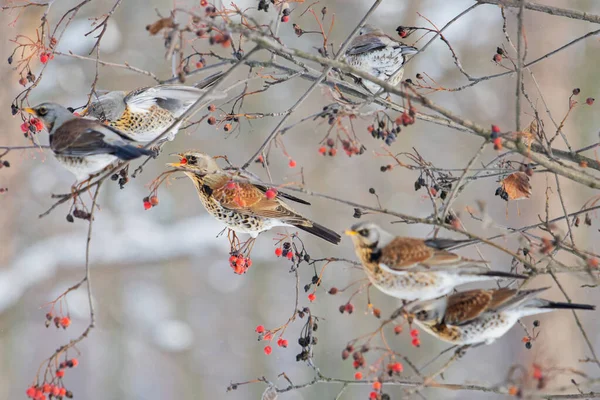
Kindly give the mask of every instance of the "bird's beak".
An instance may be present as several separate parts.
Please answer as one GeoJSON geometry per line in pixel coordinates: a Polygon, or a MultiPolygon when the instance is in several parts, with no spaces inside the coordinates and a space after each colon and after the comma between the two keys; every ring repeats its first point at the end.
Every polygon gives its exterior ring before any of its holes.
{"type": "Polygon", "coordinates": [[[37,115],[36,111],[32,108],[26,108],[22,109],[22,110],[28,113],[33,115],[37,115]]]}
{"type": "Polygon", "coordinates": [[[355,236],[359,233],[358,232],[351,230],[345,230],[345,234],[349,236],[355,236]]]}
{"type": "Polygon", "coordinates": [[[179,162],[171,163],[167,163],[166,165],[171,167],[175,167],[176,168],[181,167],[187,164],[187,159],[179,154],[180,153],[171,153],[170,156],[175,156],[179,157],[180,161],[179,162]]]}

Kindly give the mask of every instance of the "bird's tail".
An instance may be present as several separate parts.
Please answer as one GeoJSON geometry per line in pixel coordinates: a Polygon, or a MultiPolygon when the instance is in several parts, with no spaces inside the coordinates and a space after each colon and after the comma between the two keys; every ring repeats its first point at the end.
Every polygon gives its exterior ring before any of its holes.
{"type": "Polygon", "coordinates": [[[418,53],[419,51],[420,50],[415,47],[409,46],[402,46],[402,55],[410,55],[418,53]]]}
{"type": "Polygon", "coordinates": [[[312,226],[294,225],[296,228],[300,229],[320,238],[329,242],[337,245],[341,240],[341,236],[332,230],[325,227],[319,224],[312,222],[312,226]]]}
{"type": "Polygon", "coordinates": [[[491,271],[485,271],[478,274],[480,275],[492,277],[502,278],[507,279],[526,279],[529,277],[528,276],[520,274],[513,273],[500,271],[495,271],[489,270],[491,271]]]}
{"type": "Polygon", "coordinates": [[[595,310],[596,306],[595,305],[583,304],[574,303],[556,302],[546,300],[544,305],[539,306],[539,308],[554,309],[562,309],[583,310],[595,310]]]}
{"type": "Polygon", "coordinates": [[[148,156],[152,156],[156,155],[156,152],[152,150],[137,147],[129,144],[123,145],[114,145],[113,148],[114,150],[112,154],[124,161],[127,161],[135,159],[144,155],[148,156]]]}

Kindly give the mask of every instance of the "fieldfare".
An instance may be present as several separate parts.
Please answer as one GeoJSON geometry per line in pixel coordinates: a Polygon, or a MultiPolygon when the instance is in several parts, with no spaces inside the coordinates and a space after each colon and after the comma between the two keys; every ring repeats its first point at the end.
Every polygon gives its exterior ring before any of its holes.
{"type": "MultiPolygon", "coordinates": [[[[362,27],[358,35],[353,38],[348,47],[345,54],[345,60],[347,64],[371,75],[379,79],[387,81],[390,85],[395,86],[400,83],[403,75],[403,67],[406,56],[417,53],[419,49],[404,44],[387,35],[380,29],[367,24],[362,27]]],[[[380,86],[362,78],[361,82],[364,87],[372,93],[375,93],[381,89],[380,86]]]]}
{"type": "Polygon", "coordinates": [[[255,239],[259,233],[278,226],[296,227],[331,243],[338,244],[341,238],[337,233],[300,215],[284,202],[284,198],[301,204],[310,205],[310,203],[291,195],[278,191],[269,191],[267,187],[247,182],[233,182],[231,176],[224,172],[212,157],[204,153],[193,151],[188,151],[177,155],[181,161],[167,165],[181,169],[193,181],[202,203],[209,213],[235,232],[250,234],[255,239]]]}
{"type": "Polygon", "coordinates": [[[139,148],[135,146],[132,138],[113,128],[105,125],[95,120],[84,119],[73,115],[67,108],[55,103],[46,102],[31,108],[27,108],[23,110],[41,119],[49,133],[50,147],[58,161],[76,176],[77,180],[81,181],[102,170],[117,160],[131,160],[144,155],[155,155],[154,151],[139,148]]]}
{"type": "Polygon", "coordinates": [[[488,290],[472,290],[458,293],[438,299],[414,303],[408,306],[406,310],[410,315],[414,315],[414,321],[426,331],[444,341],[460,345],[489,344],[505,334],[520,318],[559,309],[584,310],[595,310],[595,305],[555,302],[537,298],[537,294],[549,288],[525,290],[503,288],[488,290]]]}
{"type": "MultiPolygon", "coordinates": [[[[166,84],[141,88],[129,92],[121,91],[111,91],[100,96],[81,112],[82,116],[95,118],[106,124],[119,130],[139,142],[150,142],[159,136],[179,117],[185,112],[205,93],[205,89],[218,81],[223,74],[217,73],[206,78],[194,87],[188,86],[166,84]]],[[[217,98],[222,98],[225,93],[211,93],[206,99],[206,105],[217,98]]],[[[167,134],[167,140],[173,140],[182,122],[182,121],[167,134]]],[[[198,108],[205,106],[199,105],[198,108]]]]}
{"type": "Polygon", "coordinates": [[[446,249],[469,241],[460,241],[448,239],[422,239],[402,237],[395,237],[375,224],[367,221],[353,225],[346,233],[352,238],[356,252],[371,283],[384,293],[402,300],[409,301],[433,299],[449,293],[457,286],[466,283],[501,278],[523,279],[527,276],[497,271],[491,271],[484,267],[486,261],[467,259],[446,249]]]}

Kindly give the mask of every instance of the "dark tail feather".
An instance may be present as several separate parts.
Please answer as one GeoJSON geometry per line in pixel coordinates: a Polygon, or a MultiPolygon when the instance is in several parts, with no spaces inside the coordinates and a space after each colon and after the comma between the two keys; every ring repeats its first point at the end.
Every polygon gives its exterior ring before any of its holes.
{"type": "Polygon", "coordinates": [[[144,155],[148,156],[152,156],[156,155],[156,152],[152,150],[140,148],[130,145],[123,145],[121,146],[113,146],[114,151],[113,154],[122,160],[127,161],[135,159],[144,155]]]}
{"type": "Polygon", "coordinates": [[[214,85],[219,79],[223,76],[224,72],[218,72],[205,78],[201,81],[196,84],[195,87],[200,89],[204,89],[214,85]]]}
{"type": "Polygon", "coordinates": [[[295,225],[295,227],[327,241],[333,244],[338,244],[341,240],[341,236],[335,232],[319,224],[313,222],[311,226],[295,225]]]}
{"type": "Polygon", "coordinates": [[[493,277],[503,278],[510,279],[527,279],[528,277],[529,276],[519,274],[506,272],[498,271],[488,271],[481,273],[481,275],[493,277]]]}
{"type": "Polygon", "coordinates": [[[595,310],[596,306],[594,305],[583,304],[571,303],[557,302],[547,301],[547,305],[542,306],[541,308],[558,309],[563,309],[584,310],[595,310]]]}
{"type": "Polygon", "coordinates": [[[437,249],[442,250],[448,249],[456,246],[468,244],[473,243],[477,241],[476,239],[458,240],[451,239],[437,238],[431,239],[425,239],[425,244],[430,247],[437,249]]]}

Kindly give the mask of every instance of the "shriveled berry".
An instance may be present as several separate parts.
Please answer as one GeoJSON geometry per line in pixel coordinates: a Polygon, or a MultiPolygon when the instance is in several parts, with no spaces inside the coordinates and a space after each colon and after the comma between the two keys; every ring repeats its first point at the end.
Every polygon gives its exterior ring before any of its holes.
{"type": "Polygon", "coordinates": [[[214,116],[210,116],[212,117],[209,117],[207,121],[209,125],[214,125],[216,122],[216,118],[214,116]]]}
{"type": "Polygon", "coordinates": [[[159,200],[157,196],[155,195],[154,195],[150,197],[149,201],[153,207],[158,205],[159,204],[159,200]]]}
{"type": "Polygon", "coordinates": [[[595,99],[590,97],[591,98],[587,98],[586,100],[586,104],[591,106],[592,105],[594,104],[595,99]]]}

